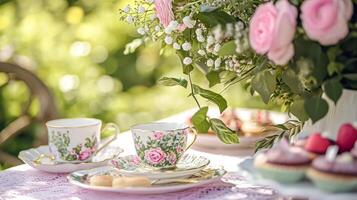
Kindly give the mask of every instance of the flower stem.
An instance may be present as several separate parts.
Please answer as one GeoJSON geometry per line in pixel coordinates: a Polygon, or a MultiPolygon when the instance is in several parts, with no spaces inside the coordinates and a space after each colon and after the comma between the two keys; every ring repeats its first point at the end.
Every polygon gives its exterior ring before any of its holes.
{"type": "Polygon", "coordinates": [[[193,86],[192,82],[191,73],[188,73],[190,87],[191,89],[191,94],[196,103],[199,108],[201,108],[200,104],[199,104],[198,100],[195,95],[193,90],[193,86]]]}

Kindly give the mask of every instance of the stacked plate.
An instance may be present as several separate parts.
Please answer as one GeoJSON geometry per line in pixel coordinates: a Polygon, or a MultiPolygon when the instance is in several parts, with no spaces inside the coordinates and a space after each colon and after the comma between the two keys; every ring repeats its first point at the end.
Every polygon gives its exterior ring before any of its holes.
{"type": "Polygon", "coordinates": [[[210,162],[207,158],[190,154],[185,154],[173,169],[161,169],[161,170],[149,168],[136,156],[132,155],[116,158],[111,161],[112,166],[102,167],[74,172],[68,175],[68,180],[73,184],[83,188],[94,190],[138,194],[153,194],[170,192],[182,190],[198,186],[219,180],[226,172],[225,170],[217,168],[208,167],[210,162]],[[123,177],[146,177],[150,182],[150,186],[142,187],[133,186],[131,187],[111,187],[90,185],[90,178],[99,175],[109,175],[114,177],[118,176],[123,177]]]}

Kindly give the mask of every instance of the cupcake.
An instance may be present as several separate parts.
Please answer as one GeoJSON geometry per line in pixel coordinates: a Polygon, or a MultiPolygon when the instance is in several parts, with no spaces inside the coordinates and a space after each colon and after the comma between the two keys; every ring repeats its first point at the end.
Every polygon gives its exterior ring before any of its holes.
{"type": "Polygon", "coordinates": [[[351,191],[357,189],[357,160],[353,158],[351,154],[346,152],[333,159],[329,159],[325,156],[321,156],[313,160],[311,167],[307,173],[308,178],[319,188],[331,192],[346,192],[351,191]]]}
{"type": "Polygon", "coordinates": [[[305,173],[309,166],[311,161],[308,154],[302,149],[298,147],[290,146],[286,139],[282,139],[276,146],[269,150],[258,155],[254,161],[254,167],[258,170],[262,177],[275,180],[279,182],[287,183],[291,183],[296,182],[304,178],[305,173]]]}
{"type": "Polygon", "coordinates": [[[334,142],[324,137],[319,133],[313,133],[315,134],[311,134],[306,141],[304,148],[309,154],[309,155],[311,158],[315,158],[321,155],[324,155],[326,152],[329,146],[330,146],[334,144],[334,142]]]}

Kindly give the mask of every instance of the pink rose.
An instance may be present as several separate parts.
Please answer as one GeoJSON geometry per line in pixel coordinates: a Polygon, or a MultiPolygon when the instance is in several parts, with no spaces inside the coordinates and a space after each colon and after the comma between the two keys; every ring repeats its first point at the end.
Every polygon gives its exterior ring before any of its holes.
{"type": "Polygon", "coordinates": [[[170,152],[167,157],[168,158],[166,158],[169,163],[173,165],[176,164],[177,160],[175,153],[171,152],[170,152]]]}
{"type": "Polygon", "coordinates": [[[292,42],[295,33],[296,27],[297,9],[293,5],[289,4],[287,0],[279,0],[274,6],[272,2],[269,2],[261,5],[257,8],[255,13],[250,22],[250,26],[249,37],[251,47],[259,54],[263,54],[267,53],[269,59],[273,61],[275,64],[282,65],[287,64],[289,60],[293,57],[294,53],[294,48],[292,42]]]}
{"type": "Polygon", "coordinates": [[[161,140],[163,138],[164,134],[165,133],[161,132],[157,131],[158,132],[154,132],[153,138],[156,140],[161,140]]]}
{"type": "Polygon", "coordinates": [[[160,22],[165,28],[169,25],[172,20],[174,20],[174,14],[172,10],[172,0],[155,0],[154,5],[155,3],[155,6],[156,14],[160,22]]]}
{"type": "Polygon", "coordinates": [[[131,163],[135,165],[139,165],[141,161],[139,157],[137,156],[133,156],[131,160],[131,163]]]}
{"type": "Polygon", "coordinates": [[[145,153],[145,159],[147,162],[155,165],[160,163],[164,161],[166,156],[164,152],[162,151],[160,147],[155,147],[157,148],[153,148],[149,150],[146,150],[145,153]]]}
{"type": "Polygon", "coordinates": [[[91,150],[89,149],[87,149],[85,150],[81,152],[80,151],[79,160],[84,161],[82,160],[87,160],[91,155],[91,150]]]}
{"type": "Polygon", "coordinates": [[[353,6],[351,0],[307,0],[302,3],[301,9],[301,18],[303,27],[306,33],[310,39],[318,41],[321,45],[331,45],[335,44],[340,40],[344,38],[348,33],[348,21],[351,17],[353,13],[353,6]]]}

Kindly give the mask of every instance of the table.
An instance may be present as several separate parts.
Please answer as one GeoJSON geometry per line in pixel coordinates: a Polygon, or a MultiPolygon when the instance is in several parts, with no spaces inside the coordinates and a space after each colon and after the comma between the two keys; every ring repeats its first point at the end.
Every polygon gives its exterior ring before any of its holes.
{"type": "MultiPolygon", "coordinates": [[[[211,164],[219,166],[223,165],[228,172],[224,177],[222,181],[217,182],[207,185],[178,192],[154,195],[131,195],[115,193],[109,193],[93,191],[78,188],[68,183],[66,178],[66,174],[52,174],[43,172],[36,170],[25,164],[8,169],[0,173],[0,200],[64,200],[111,200],[115,199],[126,200],[151,200],[155,199],[162,200],[168,199],[173,200],[224,200],[247,199],[255,199],[259,200],[272,199],[286,199],[275,190],[266,186],[253,185],[246,181],[237,172],[237,167],[239,163],[247,157],[241,156],[233,156],[221,155],[218,153],[207,153],[195,150],[189,150],[189,152],[207,157],[211,160],[211,164]]],[[[133,154],[134,150],[130,132],[125,132],[120,135],[113,145],[117,145],[125,149],[124,155],[133,154]]],[[[188,111],[177,115],[160,121],[182,121],[192,111],[188,111]]]]}

